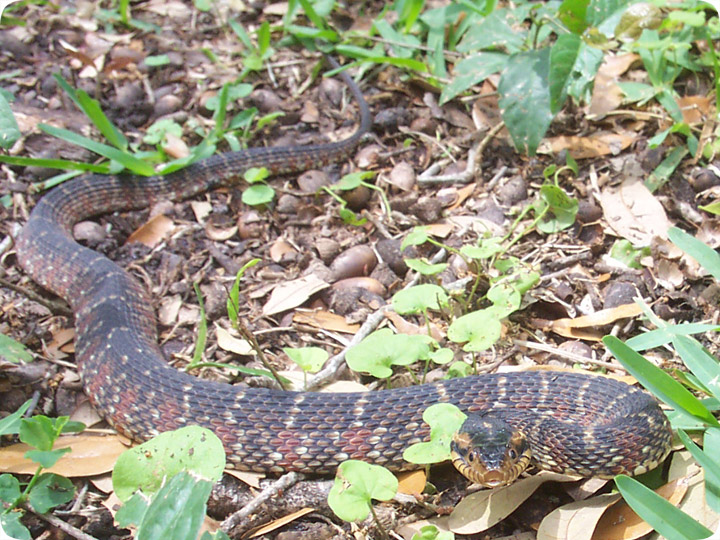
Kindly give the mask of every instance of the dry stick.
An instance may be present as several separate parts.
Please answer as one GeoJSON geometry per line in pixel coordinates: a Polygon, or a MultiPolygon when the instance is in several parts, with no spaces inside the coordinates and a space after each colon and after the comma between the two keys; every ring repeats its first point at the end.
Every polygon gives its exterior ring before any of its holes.
{"type": "Polygon", "coordinates": [[[67,534],[79,540],[98,540],[97,538],[88,534],[57,517],[51,514],[42,514],[35,512],[29,504],[23,504],[22,508],[27,511],[32,513],[43,520],[67,534]]]}
{"type": "Polygon", "coordinates": [[[467,165],[464,171],[458,174],[444,175],[435,175],[446,162],[446,160],[442,160],[428,168],[427,170],[419,175],[417,179],[418,183],[452,183],[456,182],[463,183],[469,183],[474,181],[477,157],[482,154],[484,150],[492,139],[497,135],[504,126],[504,122],[500,122],[492,128],[481,141],[476,144],[468,153],[468,160],[467,165]]]}
{"type": "Polygon", "coordinates": [[[555,347],[539,343],[516,339],[514,339],[513,343],[519,346],[538,350],[550,353],[560,358],[569,362],[574,362],[583,363],[614,370],[624,369],[621,364],[601,361],[588,358],[581,355],[561,350],[555,347]]]}
{"type": "Polygon", "coordinates": [[[278,494],[280,491],[288,489],[306,477],[303,474],[292,472],[284,475],[263,490],[250,502],[242,508],[224,520],[220,528],[226,533],[229,533],[232,529],[241,523],[241,521],[247,517],[257,509],[262,504],[267,500],[278,494]]]}

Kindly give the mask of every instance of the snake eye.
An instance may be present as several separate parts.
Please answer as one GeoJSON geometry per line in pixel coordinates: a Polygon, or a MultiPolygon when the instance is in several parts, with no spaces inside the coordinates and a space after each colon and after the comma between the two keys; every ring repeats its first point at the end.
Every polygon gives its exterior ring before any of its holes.
{"type": "Polygon", "coordinates": [[[475,456],[475,452],[474,450],[470,452],[469,451],[467,458],[468,462],[470,463],[474,462],[475,456]]]}
{"type": "Polygon", "coordinates": [[[509,459],[516,460],[518,456],[516,449],[510,448],[508,452],[508,456],[511,458],[509,459]]]}

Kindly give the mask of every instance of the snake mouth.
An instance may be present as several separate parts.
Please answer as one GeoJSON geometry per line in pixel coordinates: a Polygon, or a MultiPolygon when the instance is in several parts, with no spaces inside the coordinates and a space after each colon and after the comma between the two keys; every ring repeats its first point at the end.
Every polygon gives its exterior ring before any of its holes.
{"type": "Polygon", "coordinates": [[[494,488],[508,485],[515,481],[531,462],[531,450],[523,433],[514,429],[501,419],[469,416],[463,425],[453,437],[451,443],[451,461],[458,471],[471,481],[489,488],[494,488]]]}

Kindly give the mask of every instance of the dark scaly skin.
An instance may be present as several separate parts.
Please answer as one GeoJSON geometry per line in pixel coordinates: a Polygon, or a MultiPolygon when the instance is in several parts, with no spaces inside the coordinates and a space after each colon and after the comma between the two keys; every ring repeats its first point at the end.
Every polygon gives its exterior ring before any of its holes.
{"type": "Polygon", "coordinates": [[[345,158],[371,126],[370,112],[359,90],[346,74],[342,74],[360,108],[361,123],[355,134],[341,142],[300,147],[260,148],[216,155],[165,177],[85,175],[62,184],[39,201],[16,241],[19,263],[36,282],[68,301],[76,317],[76,359],[85,391],[98,412],[122,433],[140,442],[165,431],[193,424],[211,428],[223,441],[231,466],[241,470],[330,474],[345,459],[359,459],[399,470],[413,467],[401,458],[407,445],[426,439],[428,430],[421,417],[425,408],[437,402],[452,402],[467,412],[499,411],[510,424],[525,431],[537,463],[546,469],[589,476],[610,476],[620,473],[634,474],[655,466],[669,452],[670,434],[667,420],[652,396],[617,381],[571,373],[529,372],[456,379],[428,385],[366,393],[296,393],[257,388],[239,388],[196,378],[168,366],[157,344],[156,324],[151,301],[143,287],[108,258],[78,244],[71,237],[72,224],[94,215],[145,207],[163,199],[181,200],[227,183],[251,167],[265,166],[274,174],[295,172],[345,158]]]}

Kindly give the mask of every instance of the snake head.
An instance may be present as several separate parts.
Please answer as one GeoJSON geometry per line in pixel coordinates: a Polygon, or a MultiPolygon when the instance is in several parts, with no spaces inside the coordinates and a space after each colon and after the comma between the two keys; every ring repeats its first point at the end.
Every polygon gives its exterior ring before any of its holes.
{"type": "Polygon", "coordinates": [[[511,484],[528,467],[531,457],[531,449],[523,433],[515,429],[502,419],[490,416],[469,415],[451,441],[451,459],[454,466],[467,478],[473,482],[492,488],[511,484]]]}

